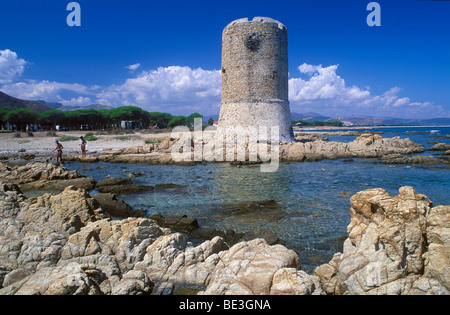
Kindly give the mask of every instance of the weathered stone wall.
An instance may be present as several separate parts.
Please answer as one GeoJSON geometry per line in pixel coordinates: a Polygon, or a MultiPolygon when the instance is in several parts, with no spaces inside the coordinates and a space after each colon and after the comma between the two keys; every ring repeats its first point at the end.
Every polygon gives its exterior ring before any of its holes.
{"type": "Polygon", "coordinates": [[[291,117],[288,98],[288,54],[287,29],[283,24],[273,19],[257,17],[250,21],[246,18],[237,20],[229,24],[223,32],[222,69],[222,99],[218,135],[223,134],[225,127],[265,127],[279,126],[281,141],[293,141],[291,121],[291,117]]]}

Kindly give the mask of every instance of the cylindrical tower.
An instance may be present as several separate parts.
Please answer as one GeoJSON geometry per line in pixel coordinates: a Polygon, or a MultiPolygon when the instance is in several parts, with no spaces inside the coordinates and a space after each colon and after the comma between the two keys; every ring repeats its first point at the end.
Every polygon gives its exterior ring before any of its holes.
{"type": "Polygon", "coordinates": [[[222,98],[218,130],[218,134],[223,134],[227,127],[239,128],[258,127],[279,127],[280,141],[289,142],[293,140],[291,117],[288,96],[288,52],[287,29],[282,23],[270,18],[257,17],[250,21],[246,18],[233,21],[223,30],[222,65],[222,98]]]}

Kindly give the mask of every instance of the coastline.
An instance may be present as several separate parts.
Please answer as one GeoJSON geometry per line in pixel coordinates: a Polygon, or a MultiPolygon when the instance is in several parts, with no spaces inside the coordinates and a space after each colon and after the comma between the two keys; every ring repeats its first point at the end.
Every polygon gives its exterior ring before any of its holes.
{"type": "MultiPolygon", "coordinates": [[[[159,164],[190,165],[198,163],[213,163],[227,161],[237,165],[246,164],[262,164],[259,154],[256,162],[249,162],[249,151],[246,152],[246,161],[236,155],[238,151],[234,151],[234,160],[229,161],[228,153],[221,151],[224,144],[196,139],[195,131],[190,131],[189,137],[184,133],[176,133],[177,138],[170,132],[156,133],[134,132],[109,134],[102,132],[93,135],[95,141],[87,141],[87,157],[81,157],[79,137],[85,133],[79,132],[60,132],[56,136],[45,133],[35,133],[33,137],[25,136],[17,138],[14,134],[0,134],[0,161],[6,161],[10,164],[23,165],[29,161],[44,162],[51,162],[55,160],[54,145],[54,140],[63,137],[71,140],[62,142],[64,147],[63,160],[68,162],[75,161],[87,163],[105,162],[114,163],[136,163],[159,164]],[[202,146],[202,156],[197,156],[197,145],[202,146]],[[173,150],[179,150],[180,144],[183,149],[182,154],[174,154],[173,150]],[[184,147],[187,138],[192,139],[189,147],[184,147]]],[[[323,127],[319,129],[295,132],[295,142],[279,144],[278,157],[274,161],[274,156],[270,152],[270,163],[287,162],[319,161],[325,159],[377,158],[383,163],[404,164],[449,164],[448,154],[450,149],[450,144],[431,141],[437,145],[433,148],[425,148],[423,144],[418,144],[406,137],[400,137],[391,132],[392,138],[384,137],[384,131],[373,131],[362,128],[358,131],[354,130],[340,129],[330,131],[323,127]],[[429,151],[448,151],[440,155],[426,155],[422,153],[429,151]],[[334,141],[330,141],[327,137],[318,136],[333,136],[334,141]],[[347,136],[354,136],[349,141],[347,136]]],[[[233,148],[227,145],[227,149],[239,150],[240,144],[235,143],[233,148]]],[[[213,139],[213,135],[208,131],[209,135],[204,135],[206,139],[213,139]]],[[[435,139],[448,139],[448,134],[441,136],[435,139]]]]}
{"type": "MultiPolygon", "coordinates": [[[[31,163],[21,167],[10,167],[1,162],[4,173],[0,187],[0,203],[3,210],[1,224],[8,227],[8,237],[0,236],[3,248],[10,249],[0,261],[1,294],[175,294],[182,291],[191,294],[265,294],[314,295],[369,294],[449,294],[447,241],[440,242],[440,235],[446,232],[450,207],[445,205],[434,207],[428,198],[414,191],[413,187],[401,187],[396,198],[379,188],[360,191],[351,197],[350,223],[342,251],[335,254],[329,263],[321,264],[310,275],[302,269],[299,255],[284,245],[269,243],[266,238],[274,239],[273,235],[254,234],[250,240],[233,243],[234,236],[228,230],[216,236],[207,229],[203,231],[191,217],[170,215],[162,218],[136,218],[129,215],[130,207],[106,192],[90,196],[89,192],[100,184],[76,172],[48,163],[39,165],[31,163]],[[181,223],[207,234],[201,245],[193,241],[188,234],[176,230],[181,223]],[[61,192],[29,198],[21,192],[34,187],[52,188],[61,192]],[[111,218],[112,214],[105,209],[119,207],[126,217],[119,220],[111,218]],[[83,277],[83,285],[66,284],[74,269],[76,276],[83,277]],[[243,266],[232,279],[227,276],[236,264],[243,266]],[[42,239],[36,243],[31,242],[34,232],[42,239]],[[17,242],[23,245],[17,254],[17,242]],[[32,254],[37,251],[41,253],[37,258],[32,254]],[[23,228],[14,230],[15,225],[23,228]]],[[[361,133],[352,143],[330,142],[312,137],[282,147],[282,155],[286,161],[314,161],[347,157],[364,158],[388,158],[401,159],[416,152],[423,152],[424,148],[408,139],[386,138],[374,133],[361,133]]],[[[67,155],[75,161],[86,162],[119,162],[127,163],[150,162],[171,164],[170,155],[171,147],[177,139],[170,139],[170,134],[142,135],[138,133],[126,135],[127,139],[119,140],[117,135],[99,135],[87,152],[93,155],[86,159],[79,158],[78,141],[67,143],[67,155]],[[159,140],[154,143],[146,143],[147,140],[159,140]]],[[[33,138],[4,137],[2,149],[23,151],[14,155],[19,157],[34,152],[25,148],[41,147],[30,160],[50,159],[55,137],[38,134],[33,138]]],[[[122,178],[109,178],[121,189],[182,189],[179,185],[148,186],[149,182],[138,185],[122,178]]],[[[58,133],[76,137],[82,132],[58,133]]],[[[265,212],[272,202],[264,203],[265,212]]],[[[304,219],[303,213],[299,213],[299,218],[304,219]]]]}
{"type": "MultiPolygon", "coordinates": [[[[35,132],[33,137],[28,136],[26,133],[22,132],[20,138],[16,138],[12,132],[0,132],[0,155],[5,154],[23,153],[27,152],[39,155],[40,152],[45,153],[51,152],[54,147],[54,140],[65,136],[78,138],[87,134],[85,131],[58,131],[55,136],[47,135],[47,132],[35,132]]],[[[171,137],[171,132],[156,133],[126,132],[128,133],[108,134],[95,135],[99,140],[88,142],[87,150],[91,152],[110,150],[126,149],[132,147],[143,146],[148,141],[154,141],[163,140],[171,137]]],[[[357,126],[329,127],[325,126],[309,127],[294,130],[298,135],[318,131],[330,131],[339,135],[339,131],[358,130],[360,131],[378,129],[409,128],[450,128],[450,126],[357,126]]],[[[78,140],[62,142],[67,152],[72,154],[80,151],[78,140]]]]}

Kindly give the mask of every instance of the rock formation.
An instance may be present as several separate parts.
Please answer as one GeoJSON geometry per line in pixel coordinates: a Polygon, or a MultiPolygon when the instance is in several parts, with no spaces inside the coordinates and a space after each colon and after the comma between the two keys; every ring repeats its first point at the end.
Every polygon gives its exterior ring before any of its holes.
{"type": "MultiPolygon", "coordinates": [[[[348,143],[340,142],[327,142],[320,138],[312,136],[302,137],[297,137],[300,141],[289,143],[281,143],[279,147],[280,161],[294,162],[311,161],[316,161],[324,159],[355,158],[380,158],[392,154],[398,154],[405,155],[424,152],[424,146],[415,143],[409,139],[401,139],[400,137],[388,138],[384,138],[379,134],[363,133],[352,142],[348,143]]],[[[158,146],[152,145],[107,152],[96,157],[96,161],[116,163],[137,163],[160,164],[174,164],[189,165],[193,163],[200,163],[202,160],[194,162],[193,151],[186,153],[190,160],[187,161],[175,162],[171,154],[171,150],[175,143],[181,139],[171,138],[158,146]]],[[[206,151],[202,161],[215,161],[206,151]]],[[[76,156],[67,156],[65,160],[81,160],[76,156]]],[[[191,146],[194,151],[195,145],[205,145],[205,143],[200,143],[196,142],[191,146]]],[[[221,161],[227,161],[225,153],[221,161]]],[[[420,161],[424,162],[426,160],[422,159],[420,161]]]]}
{"type": "Polygon", "coordinates": [[[63,191],[67,186],[73,186],[90,190],[94,189],[96,184],[95,180],[82,175],[75,171],[70,171],[61,166],[57,166],[51,163],[29,163],[24,166],[20,166],[10,167],[4,163],[0,163],[0,183],[12,183],[18,185],[22,191],[39,189],[63,191]]]}
{"type": "Polygon", "coordinates": [[[391,197],[382,189],[372,189],[360,192],[351,198],[351,220],[342,253],[337,253],[329,263],[319,266],[312,276],[303,271],[297,254],[282,245],[268,245],[264,238],[240,242],[230,247],[222,237],[217,236],[196,246],[191,243],[186,234],[162,227],[156,221],[146,218],[129,218],[114,221],[85,190],[70,186],[57,196],[47,194],[39,198],[27,199],[16,184],[4,183],[0,186],[0,294],[53,295],[109,294],[117,295],[178,294],[289,294],[450,294],[449,254],[450,206],[433,206],[427,197],[416,193],[412,187],[401,187],[399,196],[391,197]]]}
{"type": "Polygon", "coordinates": [[[373,189],[360,192],[351,198],[351,222],[348,228],[349,237],[344,243],[344,250],[342,254],[336,254],[331,263],[317,267],[315,274],[320,277],[325,293],[332,294],[449,294],[450,284],[450,272],[449,263],[450,245],[448,237],[450,230],[450,206],[440,206],[433,208],[430,200],[424,195],[416,194],[412,187],[401,187],[400,195],[393,198],[382,189],[373,189]]]}
{"type": "Polygon", "coordinates": [[[320,140],[306,143],[298,142],[288,144],[280,146],[280,159],[283,161],[315,161],[325,159],[352,158],[379,158],[389,154],[406,154],[419,153],[424,151],[424,147],[415,143],[409,139],[401,139],[400,137],[388,138],[384,138],[378,134],[364,133],[351,143],[335,142],[327,142],[320,140]]]}

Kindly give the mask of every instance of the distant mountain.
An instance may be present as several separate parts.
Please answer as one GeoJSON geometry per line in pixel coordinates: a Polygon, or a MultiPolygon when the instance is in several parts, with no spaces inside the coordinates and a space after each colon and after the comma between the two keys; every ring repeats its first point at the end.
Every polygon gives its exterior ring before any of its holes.
{"type": "Polygon", "coordinates": [[[331,118],[326,116],[325,116],[315,113],[298,113],[292,112],[291,115],[291,119],[294,120],[303,120],[311,122],[314,121],[326,121],[331,118]]]}
{"type": "Polygon", "coordinates": [[[30,101],[18,99],[8,95],[0,91],[0,108],[5,107],[14,109],[19,108],[24,108],[32,110],[39,112],[43,112],[45,111],[55,109],[47,104],[42,103],[38,101],[30,101]]]}
{"type": "Polygon", "coordinates": [[[376,125],[378,126],[382,125],[393,126],[402,126],[400,125],[409,126],[415,125],[418,126],[422,126],[445,125],[450,125],[450,118],[421,119],[411,119],[391,118],[369,117],[345,117],[339,116],[329,118],[328,121],[334,121],[338,120],[344,122],[345,125],[350,126],[348,125],[371,126],[376,125]]]}
{"type": "Polygon", "coordinates": [[[423,120],[424,125],[450,125],[450,118],[434,118],[436,119],[431,119],[423,120]]]}
{"type": "Polygon", "coordinates": [[[59,109],[64,106],[62,103],[52,102],[48,102],[44,100],[38,100],[38,102],[49,105],[50,106],[54,108],[55,109],[59,109]]]}
{"type": "Polygon", "coordinates": [[[68,106],[64,105],[61,103],[51,102],[47,102],[43,100],[39,100],[39,102],[46,104],[56,109],[63,111],[72,111],[80,109],[92,109],[97,110],[104,109],[109,110],[115,108],[110,106],[99,104],[93,104],[86,106],[68,106]]]}
{"type": "Polygon", "coordinates": [[[59,110],[64,111],[72,111],[80,109],[90,109],[99,110],[104,109],[109,110],[115,108],[110,106],[99,104],[91,104],[93,105],[83,106],[63,106],[58,108],[59,110]]]}

